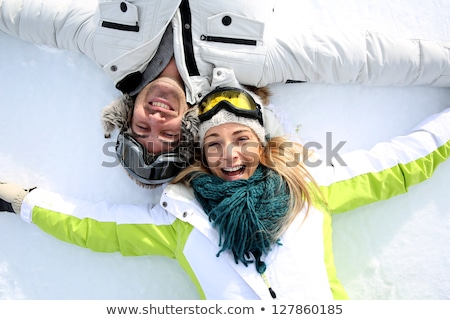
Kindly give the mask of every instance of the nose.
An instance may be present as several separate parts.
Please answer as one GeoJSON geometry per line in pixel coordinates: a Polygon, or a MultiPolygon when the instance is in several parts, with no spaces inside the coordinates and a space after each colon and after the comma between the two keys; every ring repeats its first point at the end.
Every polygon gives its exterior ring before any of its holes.
{"type": "Polygon", "coordinates": [[[149,113],[148,115],[150,122],[160,123],[165,121],[165,117],[162,113],[158,112],[154,112],[156,113],[149,113]]]}
{"type": "Polygon", "coordinates": [[[232,143],[228,143],[224,155],[226,157],[224,157],[228,165],[230,165],[232,164],[234,160],[238,158],[238,148],[234,145],[232,143]]]}

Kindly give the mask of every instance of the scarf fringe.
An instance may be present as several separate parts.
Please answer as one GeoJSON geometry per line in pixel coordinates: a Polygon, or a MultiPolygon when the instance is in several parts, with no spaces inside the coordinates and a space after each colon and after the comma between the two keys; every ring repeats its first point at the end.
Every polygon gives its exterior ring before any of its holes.
{"type": "Polygon", "coordinates": [[[202,206],[214,228],[219,231],[219,245],[220,249],[216,256],[219,257],[221,253],[231,249],[236,263],[242,262],[246,267],[253,262],[259,273],[263,273],[266,267],[261,258],[263,254],[268,254],[273,244],[281,244],[279,239],[274,239],[276,234],[282,225],[289,206],[289,193],[287,185],[282,181],[280,176],[272,170],[260,165],[252,176],[247,180],[225,181],[213,175],[205,174],[196,177],[192,182],[195,196],[202,206]],[[250,259],[252,254],[255,259],[250,259]]]}

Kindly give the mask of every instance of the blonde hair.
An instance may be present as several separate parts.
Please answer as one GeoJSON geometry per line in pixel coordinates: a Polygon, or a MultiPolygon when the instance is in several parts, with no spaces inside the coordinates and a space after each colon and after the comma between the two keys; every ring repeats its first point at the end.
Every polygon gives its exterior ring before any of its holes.
{"type": "MultiPolygon", "coordinates": [[[[292,222],[301,211],[306,207],[306,216],[308,214],[311,204],[315,202],[321,194],[320,190],[313,178],[306,168],[304,162],[309,156],[301,144],[289,140],[283,137],[275,137],[268,141],[266,145],[260,147],[260,163],[278,173],[287,184],[289,189],[290,199],[289,208],[284,221],[283,226],[276,236],[280,236],[292,222]]],[[[174,178],[171,183],[183,183],[190,186],[192,180],[197,176],[203,173],[212,174],[208,167],[203,163],[201,154],[196,154],[195,160],[193,164],[185,169],[174,178]]]]}

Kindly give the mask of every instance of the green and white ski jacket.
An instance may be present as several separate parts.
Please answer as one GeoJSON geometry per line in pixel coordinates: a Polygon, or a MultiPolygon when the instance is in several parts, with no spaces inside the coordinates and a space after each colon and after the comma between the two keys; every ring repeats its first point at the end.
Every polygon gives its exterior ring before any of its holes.
{"type": "Polygon", "coordinates": [[[47,191],[38,188],[30,192],[24,200],[21,210],[22,218],[61,240],[99,252],[119,252],[125,256],[160,255],[175,259],[190,277],[202,299],[272,299],[267,286],[274,290],[278,299],[346,299],[347,295],[336,276],[333,258],[331,216],[376,201],[383,200],[407,191],[409,187],[429,178],[439,164],[447,159],[450,153],[450,108],[429,118],[406,135],[398,137],[387,143],[381,143],[368,151],[357,151],[341,156],[348,166],[325,166],[310,169],[321,187],[329,207],[319,205],[314,207],[303,222],[306,214],[302,211],[281,238],[282,245],[275,245],[264,260],[267,265],[265,274],[266,282],[251,264],[246,268],[242,263],[236,264],[231,253],[225,251],[217,258],[219,237],[194,197],[191,189],[182,185],[167,185],[158,205],[131,205],[107,203],[89,203],[47,191]]]}

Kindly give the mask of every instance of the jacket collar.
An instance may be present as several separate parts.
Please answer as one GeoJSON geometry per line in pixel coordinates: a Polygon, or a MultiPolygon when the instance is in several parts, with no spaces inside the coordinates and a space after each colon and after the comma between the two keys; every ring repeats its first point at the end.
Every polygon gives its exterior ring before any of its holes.
{"type": "MultiPolygon", "coordinates": [[[[219,234],[212,226],[207,215],[204,212],[201,206],[196,199],[192,188],[180,184],[169,184],[165,189],[161,197],[160,204],[168,213],[173,215],[178,219],[186,222],[192,225],[210,241],[216,246],[219,242],[219,234]]],[[[268,299],[273,300],[261,276],[251,266],[245,267],[242,263],[236,264],[231,253],[227,252],[220,254],[226,256],[226,260],[229,264],[255,292],[261,299],[268,299]]]]}

